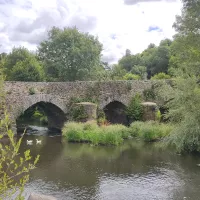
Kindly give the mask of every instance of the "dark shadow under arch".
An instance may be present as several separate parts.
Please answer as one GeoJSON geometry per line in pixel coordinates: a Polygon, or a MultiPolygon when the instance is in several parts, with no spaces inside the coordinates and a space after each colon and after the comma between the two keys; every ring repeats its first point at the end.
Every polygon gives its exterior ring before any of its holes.
{"type": "Polygon", "coordinates": [[[130,124],[128,122],[128,118],[126,114],[126,106],[120,102],[118,101],[113,101],[111,102],[107,105],[103,109],[106,116],[106,119],[112,124],[121,124],[126,125],[130,124]]]}
{"type": "Polygon", "coordinates": [[[18,132],[19,132],[19,128],[18,127],[20,127],[19,124],[21,123],[21,119],[26,118],[27,118],[27,122],[29,119],[28,119],[31,115],[31,113],[30,112],[36,108],[37,108],[43,111],[45,115],[46,115],[48,120],[47,125],[48,129],[51,131],[61,132],[61,130],[63,126],[65,121],[66,121],[66,117],[64,112],[57,106],[54,104],[47,102],[41,101],[33,105],[24,111],[24,112],[21,116],[17,118],[16,123],[17,123],[18,132]]]}

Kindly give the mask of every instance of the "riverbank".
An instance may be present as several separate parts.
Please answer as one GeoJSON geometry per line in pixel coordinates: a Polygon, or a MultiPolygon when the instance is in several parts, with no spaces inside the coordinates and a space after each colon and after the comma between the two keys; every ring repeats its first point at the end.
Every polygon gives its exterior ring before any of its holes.
{"type": "Polygon", "coordinates": [[[139,138],[144,141],[147,142],[151,142],[160,140],[168,135],[172,131],[173,127],[172,125],[159,123],[157,122],[150,121],[148,122],[135,122],[130,125],[130,127],[127,127],[122,125],[116,124],[118,125],[99,126],[94,122],[80,123],[74,122],[70,122],[66,123],[62,131],[68,142],[78,142],[82,143],[85,142],[90,143],[94,145],[118,145],[122,144],[124,140],[135,137],[139,138]]]}

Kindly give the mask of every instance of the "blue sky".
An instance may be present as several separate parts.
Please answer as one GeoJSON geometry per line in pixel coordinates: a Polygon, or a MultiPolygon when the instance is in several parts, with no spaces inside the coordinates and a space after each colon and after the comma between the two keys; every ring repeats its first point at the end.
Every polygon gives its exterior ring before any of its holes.
{"type": "Polygon", "coordinates": [[[176,15],[181,13],[181,4],[180,0],[50,0],[46,1],[38,0],[0,0],[0,52],[9,52],[13,47],[24,46],[31,50],[35,50],[38,44],[47,37],[47,30],[54,26],[62,27],[71,26],[76,26],[82,31],[90,33],[97,36],[104,47],[102,59],[111,63],[116,63],[118,59],[124,55],[127,48],[134,54],[142,51],[151,43],[159,44],[160,40],[167,38],[172,38],[175,32],[172,27],[176,15]]]}

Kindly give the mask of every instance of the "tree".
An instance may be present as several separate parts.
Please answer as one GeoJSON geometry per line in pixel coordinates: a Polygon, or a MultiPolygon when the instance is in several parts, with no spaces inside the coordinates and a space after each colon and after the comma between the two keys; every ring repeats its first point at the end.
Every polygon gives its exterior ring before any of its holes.
{"type": "Polygon", "coordinates": [[[118,62],[120,66],[128,72],[130,72],[135,65],[139,65],[143,66],[144,65],[143,60],[140,55],[141,54],[137,54],[135,55],[124,56],[118,61],[120,62],[118,62]]]}
{"type": "Polygon", "coordinates": [[[137,65],[133,66],[133,67],[131,71],[132,73],[140,76],[142,78],[140,79],[144,79],[147,77],[145,77],[147,70],[145,66],[142,66],[137,65]]]}
{"type": "Polygon", "coordinates": [[[18,81],[42,81],[44,78],[44,74],[43,70],[38,62],[35,58],[31,58],[29,57],[22,61],[18,61],[14,67],[13,67],[11,72],[10,75],[9,79],[11,80],[18,81]]]}
{"type": "Polygon", "coordinates": [[[199,31],[200,27],[200,18],[199,14],[200,10],[200,2],[195,0],[182,0],[183,4],[182,15],[176,17],[176,21],[173,26],[178,33],[175,36],[175,40],[173,43],[171,52],[170,67],[170,73],[175,74],[183,72],[191,76],[194,75],[199,75],[200,73],[199,67],[200,61],[200,35],[199,31]]]}
{"type": "Polygon", "coordinates": [[[200,6],[200,2],[195,0],[183,0],[183,6],[182,15],[177,17],[176,22],[174,26],[178,32],[172,45],[172,50],[170,62],[172,68],[176,69],[174,75],[175,79],[173,81],[171,85],[164,85],[161,89],[163,97],[167,104],[169,111],[166,116],[171,121],[176,124],[176,127],[170,135],[168,139],[169,143],[176,146],[176,147],[179,152],[188,151],[188,152],[199,151],[200,153],[200,130],[199,126],[200,122],[200,113],[199,115],[200,105],[199,101],[200,97],[199,73],[200,59],[200,51],[199,40],[200,36],[199,32],[200,24],[199,18],[200,6]]]}
{"type": "Polygon", "coordinates": [[[2,70],[4,70],[5,61],[7,54],[5,53],[1,53],[0,56],[0,70],[4,71],[2,70]]]}
{"type": "Polygon", "coordinates": [[[42,81],[44,77],[44,72],[42,67],[38,60],[36,58],[35,54],[31,52],[27,49],[23,47],[18,47],[20,48],[13,48],[11,52],[5,58],[3,66],[4,68],[4,72],[6,76],[6,80],[13,81],[42,81]]]}
{"type": "Polygon", "coordinates": [[[170,52],[171,40],[167,39],[161,41],[158,47],[154,46],[155,47],[148,48],[142,52],[141,57],[143,58],[144,62],[144,64],[147,68],[148,78],[150,78],[156,74],[161,72],[168,73],[168,69],[170,56],[170,52]]]}
{"type": "Polygon", "coordinates": [[[113,80],[123,80],[123,76],[126,74],[126,70],[124,69],[119,65],[116,64],[112,66],[112,69],[110,73],[110,79],[113,80]]]}
{"type": "Polygon", "coordinates": [[[128,49],[126,49],[126,53],[125,56],[130,56],[131,55],[131,51],[128,49]]]}
{"type": "Polygon", "coordinates": [[[61,29],[54,27],[48,32],[48,39],[42,42],[38,48],[38,55],[40,59],[44,62],[45,72],[47,75],[48,80],[59,81],[65,81],[86,80],[90,80],[93,72],[97,68],[101,66],[100,58],[101,56],[102,46],[96,37],[92,36],[87,33],[82,33],[77,30],[77,28],[67,28],[61,29]]]}

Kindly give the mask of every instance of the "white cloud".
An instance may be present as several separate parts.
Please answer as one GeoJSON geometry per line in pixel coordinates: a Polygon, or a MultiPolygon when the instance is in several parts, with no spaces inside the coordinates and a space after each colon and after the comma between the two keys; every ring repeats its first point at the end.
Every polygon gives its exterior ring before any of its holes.
{"type": "Polygon", "coordinates": [[[174,2],[177,0],[124,0],[124,4],[129,5],[134,5],[139,3],[143,3],[146,2],[144,3],[153,2],[159,2],[163,1],[170,2],[174,2]]]}
{"type": "Polygon", "coordinates": [[[0,44],[2,45],[0,48],[0,52],[4,51],[9,52],[13,46],[23,45],[31,50],[35,49],[38,43],[45,39],[47,33],[46,30],[53,26],[63,27],[66,26],[76,26],[81,30],[98,36],[104,47],[103,55],[103,59],[111,63],[115,62],[124,54],[126,49],[129,48],[134,53],[140,52],[146,48],[150,42],[157,44],[164,38],[171,38],[174,33],[172,25],[175,20],[175,15],[180,14],[181,4],[179,0],[115,0],[51,0],[47,1],[35,0],[0,0],[0,44]]]}

